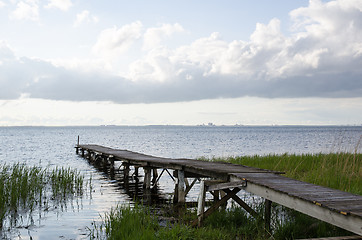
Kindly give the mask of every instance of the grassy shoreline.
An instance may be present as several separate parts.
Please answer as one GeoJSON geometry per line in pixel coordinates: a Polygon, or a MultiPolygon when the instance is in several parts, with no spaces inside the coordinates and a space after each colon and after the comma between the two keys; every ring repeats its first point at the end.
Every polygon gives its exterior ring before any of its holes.
{"type": "MultiPolygon", "coordinates": [[[[134,209],[127,206],[123,206],[114,209],[104,217],[104,221],[100,224],[95,223],[90,231],[90,239],[141,239],[142,233],[142,228],[146,229],[145,236],[150,239],[265,239],[265,233],[261,220],[250,217],[239,207],[217,212],[206,219],[204,227],[200,228],[192,228],[181,221],[169,227],[160,227],[157,223],[157,219],[149,214],[150,210],[136,205],[134,209]],[[133,219],[132,224],[126,221],[126,219],[133,219]],[[133,232],[128,229],[139,229],[133,232]]],[[[291,154],[260,156],[253,156],[205,159],[211,161],[221,161],[261,168],[286,172],[286,176],[294,179],[362,195],[362,153],[342,153],[318,154],[303,154],[299,155],[291,154]]],[[[336,236],[350,234],[345,231],[333,226],[305,215],[274,204],[273,210],[274,220],[274,230],[268,237],[272,239],[287,239],[336,236]],[[282,222],[279,218],[284,218],[282,222]]],[[[260,204],[256,210],[262,213],[264,205],[260,204]]],[[[196,217],[196,213],[192,212],[190,214],[196,217]]]]}
{"type": "Polygon", "coordinates": [[[258,156],[254,156],[236,157],[224,159],[212,159],[212,161],[224,161],[232,163],[272,170],[277,171],[284,171],[286,176],[298,180],[314,184],[336,189],[356,194],[362,195],[362,154],[358,153],[349,153],[339,152],[341,153],[317,154],[302,154],[300,155],[292,154],[258,156]]]}

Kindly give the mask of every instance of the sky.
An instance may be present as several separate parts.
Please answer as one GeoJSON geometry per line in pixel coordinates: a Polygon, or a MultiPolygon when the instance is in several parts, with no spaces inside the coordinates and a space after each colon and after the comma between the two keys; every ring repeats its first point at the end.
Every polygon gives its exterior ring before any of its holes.
{"type": "Polygon", "coordinates": [[[132,125],[193,125],[213,123],[220,125],[362,125],[362,0],[297,0],[262,0],[194,1],[137,0],[133,1],[113,0],[0,0],[0,126],[132,125]]]}

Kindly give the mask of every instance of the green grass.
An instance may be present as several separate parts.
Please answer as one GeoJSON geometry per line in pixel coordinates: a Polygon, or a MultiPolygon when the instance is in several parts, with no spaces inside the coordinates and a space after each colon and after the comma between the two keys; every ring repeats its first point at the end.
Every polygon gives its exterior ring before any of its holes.
{"type": "Polygon", "coordinates": [[[49,202],[52,201],[52,204],[65,204],[70,197],[83,194],[83,181],[84,177],[77,171],[66,168],[57,168],[51,171],[36,166],[31,167],[21,164],[15,164],[13,165],[4,165],[0,166],[0,229],[4,226],[4,221],[8,221],[8,225],[11,227],[15,224],[17,219],[23,214],[30,214],[36,209],[41,209],[49,206],[49,202]]]}
{"type": "Polygon", "coordinates": [[[111,240],[113,239],[118,240],[125,239],[133,240],[144,239],[150,240],[157,239],[170,240],[177,239],[181,240],[192,239],[206,239],[211,240],[230,239],[231,235],[226,231],[218,229],[213,229],[212,227],[198,228],[193,228],[184,224],[178,223],[164,227],[160,226],[156,217],[151,213],[149,208],[137,204],[133,207],[127,206],[118,206],[114,208],[108,213],[106,213],[100,223],[94,222],[89,234],[90,239],[107,239],[111,240]]]}
{"type": "Polygon", "coordinates": [[[154,239],[154,234],[155,230],[158,226],[155,220],[148,211],[138,206],[131,208],[130,206],[126,206],[120,207],[112,208],[111,211],[105,214],[103,220],[100,224],[93,222],[93,229],[90,230],[90,239],[154,239]]]}
{"type": "MultiPolygon", "coordinates": [[[[256,219],[247,214],[242,208],[238,207],[217,211],[205,220],[203,227],[199,228],[193,228],[180,222],[168,227],[160,227],[156,218],[151,215],[149,210],[139,206],[133,209],[129,207],[119,207],[111,211],[99,225],[95,224],[91,230],[91,239],[143,239],[139,236],[147,236],[147,239],[204,239],[208,240],[217,239],[248,239],[252,240],[269,238],[274,239],[289,239],[319,237],[342,236],[351,234],[346,231],[295,211],[273,204],[272,213],[272,233],[265,233],[263,219],[256,219]]],[[[213,161],[223,161],[266,169],[286,172],[286,176],[303,181],[362,195],[362,154],[356,152],[354,153],[308,154],[297,155],[291,154],[259,156],[232,157],[224,159],[201,159],[213,161]]],[[[259,203],[255,209],[261,217],[265,206],[259,203]]],[[[186,219],[196,219],[196,213],[188,211],[186,219]]]]}
{"type": "Polygon", "coordinates": [[[356,194],[362,195],[362,154],[358,153],[343,153],[317,154],[305,154],[299,155],[291,154],[277,155],[231,157],[226,159],[212,159],[212,161],[224,161],[237,164],[278,171],[284,171],[286,176],[295,179],[348,192],[356,194]]]}

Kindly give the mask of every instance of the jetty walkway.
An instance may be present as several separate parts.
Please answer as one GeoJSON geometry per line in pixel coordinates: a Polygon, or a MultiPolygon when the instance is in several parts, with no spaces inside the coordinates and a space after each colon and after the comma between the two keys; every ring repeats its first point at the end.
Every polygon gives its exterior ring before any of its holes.
{"type": "Polygon", "coordinates": [[[266,229],[270,229],[271,202],[274,202],[347,230],[356,234],[362,236],[362,196],[304,182],[285,177],[279,172],[233,164],[217,162],[211,162],[192,159],[179,159],[156,157],[126,150],[115,149],[97,145],[79,145],[75,146],[77,153],[89,160],[114,167],[115,162],[120,162],[124,169],[124,175],[129,176],[130,166],[134,167],[134,174],[138,175],[138,168],[144,169],[143,191],[148,191],[155,186],[163,173],[167,172],[175,182],[174,203],[186,205],[186,196],[196,182],[200,180],[199,196],[197,206],[197,212],[198,218],[194,221],[194,225],[201,225],[204,218],[220,207],[226,204],[231,198],[254,217],[257,213],[236,195],[242,189],[265,199],[265,209],[264,216],[266,229]],[[206,192],[210,192],[214,197],[214,204],[205,211],[205,200],[206,192]],[[173,169],[173,175],[168,171],[173,169]],[[191,184],[188,179],[193,179],[191,184]],[[159,175],[158,169],[162,170],[159,175]]]}

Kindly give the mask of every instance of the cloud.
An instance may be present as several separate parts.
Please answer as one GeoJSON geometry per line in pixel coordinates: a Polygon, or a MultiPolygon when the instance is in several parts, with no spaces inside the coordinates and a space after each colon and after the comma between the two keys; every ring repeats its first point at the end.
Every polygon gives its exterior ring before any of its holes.
{"type": "Polygon", "coordinates": [[[47,8],[55,8],[59,9],[63,11],[66,11],[73,5],[71,0],[49,0],[49,4],[44,7],[47,8]]]}
{"type": "Polygon", "coordinates": [[[3,60],[5,60],[14,59],[15,57],[13,50],[9,47],[5,41],[0,41],[0,61],[3,60]]]}
{"type": "Polygon", "coordinates": [[[93,53],[117,65],[117,58],[124,56],[133,44],[144,41],[144,56],[131,63],[127,74],[123,76],[96,71],[81,71],[54,65],[49,62],[31,58],[16,58],[9,47],[3,44],[0,48],[0,99],[13,99],[25,94],[33,98],[79,101],[111,101],[119,103],[140,103],[171,102],[221,98],[233,98],[247,96],[270,98],[301,98],[306,97],[349,98],[362,96],[362,7],[359,1],[341,0],[324,3],[320,1],[311,1],[308,7],[296,9],[289,14],[294,23],[290,36],[284,35],[280,29],[281,21],[273,18],[266,24],[258,23],[253,33],[247,41],[236,40],[231,42],[225,41],[220,33],[213,33],[206,37],[197,39],[190,44],[173,48],[169,48],[161,44],[163,39],[175,33],[184,31],[181,25],[164,24],[160,27],[145,29],[140,21],[119,27],[108,28],[101,32],[93,48],[93,53]]]}
{"type": "Polygon", "coordinates": [[[38,1],[34,0],[28,0],[26,1],[21,1],[17,3],[16,9],[12,12],[10,13],[10,17],[11,19],[20,20],[25,20],[38,21],[39,19],[39,12],[38,1]]]}
{"type": "Polygon", "coordinates": [[[0,8],[4,7],[6,4],[2,1],[0,1],[0,8]]]}
{"type": "Polygon", "coordinates": [[[77,14],[76,19],[73,25],[74,27],[78,27],[79,26],[83,23],[92,23],[90,22],[97,23],[99,21],[98,17],[91,15],[89,11],[87,10],[83,10],[81,13],[77,14]]]}
{"type": "Polygon", "coordinates": [[[106,58],[114,58],[128,50],[131,45],[137,40],[141,38],[142,30],[143,26],[141,22],[137,21],[130,24],[125,25],[119,28],[115,26],[114,27],[103,30],[98,37],[97,41],[92,50],[97,55],[102,56],[106,58]]]}
{"type": "Polygon", "coordinates": [[[180,33],[185,31],[181,25],[177,23],[173,24],[163,24],[161,27],[149,28],[147,30],[144,34],[144,44],[143,48],[146,50],[150,50],[151,49],[159,46],[161,42],[165,37],[169,37],[173,34],[176,33],[180,33]]]}

